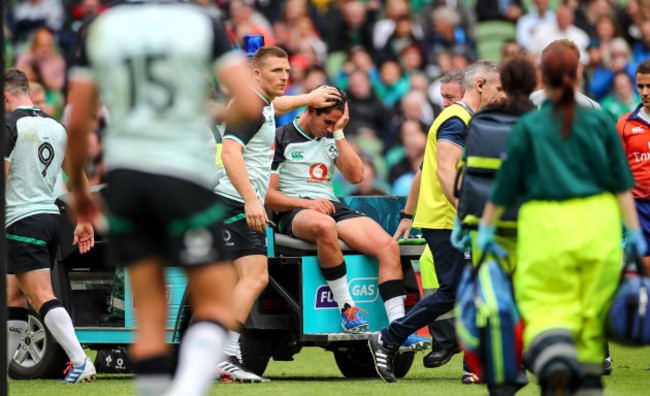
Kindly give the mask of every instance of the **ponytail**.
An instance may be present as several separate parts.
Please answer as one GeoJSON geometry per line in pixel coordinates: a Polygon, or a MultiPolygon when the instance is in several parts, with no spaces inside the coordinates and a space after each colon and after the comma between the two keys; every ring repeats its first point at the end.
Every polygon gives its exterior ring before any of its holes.
{"type": "Polygon", "coordinates": [[[553,113],[555,118],[559,110],[561,111],[562,123],[561,131],[562,137],[565,140],[570,136],[572,123],[575,113],[576,108],[574,86],[577,77],[577,73],[579,58],[579,53],[575,45],[567,40],[559,40],[547,46],[542,55],[542,75],[547,88],[553,89],[555,93],[552,99],[553,103],[553,113]]]}
{"type": "Polygon", "coordinates": [[[562,114],[562,137],[565,141],[569,136],[571,132],[571,127],[574,116],[575,108],[576,107],[573,80],[569,74],[565,73],[562,76],[561,85],[558,92],[555,97],[553,102],[555,114],[559,109],[562,114]]]}

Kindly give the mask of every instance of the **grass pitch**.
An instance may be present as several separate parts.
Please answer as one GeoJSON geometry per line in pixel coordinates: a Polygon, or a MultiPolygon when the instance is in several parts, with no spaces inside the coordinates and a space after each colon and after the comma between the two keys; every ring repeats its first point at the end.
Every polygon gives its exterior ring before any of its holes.
{"type": "MultiPolygon", "coordinates": [[[[265,375],[273,382],[261,384],[218,383],[211,388],[210,395],[352,395],[356,396],[365,395],[448,395],[459,396],[488,394],[484,385],[463,385],[460,380],[462,368],[461,355],[457,355],[445,366],[435,369],[424,368],[422,364],[422,354],[417,354],[413,365],[406,377],[393,384],[386,384],[378,379],[356,380],[346,380],[339,371],[334,361],[333,354],[316,347],[305,348],[296,356],[294,362],[277,362],[271,361],[265,375]]],[[[635,396],[650,395],[650,371],[644,370],[650,363],[650,348],[628,348],[612,345],[613,373],[610,377],[605,377],[605,396],[635,396]]],[[[71,385],[64,385],[54,380],[37,380],[25,381],[9,380],[9,395],[41,396],[76,395],[135,395],[135,388],[131,376],[100,375],[96,381],[87,384],[71,385]]],[[[539,389],[530,373],[531,383],[519,392],[517,396],[528,396],[539,395],[539,389]]]]}

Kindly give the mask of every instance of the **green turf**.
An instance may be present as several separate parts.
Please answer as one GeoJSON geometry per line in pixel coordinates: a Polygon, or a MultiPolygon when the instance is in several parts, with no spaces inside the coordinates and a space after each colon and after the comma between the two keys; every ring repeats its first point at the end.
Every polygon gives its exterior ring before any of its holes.
{"type": "MultiPolygon", "coordinates": [[[[356,396],[363,395],[388,395],[413,396],[422,394],[431,395],[450,395],[457,396],[486,394],[486,387],[477,385],[464,385],[460,383],[461,367],[460,355],[455,356],[448,365],[435,369],[425,369],[422,364],[422,354],[417,354],[413,367],[404,379],[399,380],[396,384],[385,384],[378,379],[364,380],[346,380],[340,373],[334,361],[333,354],[318,348],[306,348],[291,362],[277,362],[271,361],[265,375],[272,379],[271,383],[259,384],[220,383],[212,387],[209,395],[331,395],[335,394],[356,396]]],[[[650,362],[650,348],[625,348],[613,345],[612,349],[614,373],[605,380],[606,387],[605,396],[615,396],[650,395],[650,371],[644,370],[650,362]]],[[[9,395],[44,395],[48,396],[67,395],[135,395],[135,390],[130,376],[100,375],[97,381],[88,384],[64,385],[52,380],[10,381],[9,395]]],[[[523,396],[539,395],[539,388],[533,382],[517,394],[523,396]]]]}

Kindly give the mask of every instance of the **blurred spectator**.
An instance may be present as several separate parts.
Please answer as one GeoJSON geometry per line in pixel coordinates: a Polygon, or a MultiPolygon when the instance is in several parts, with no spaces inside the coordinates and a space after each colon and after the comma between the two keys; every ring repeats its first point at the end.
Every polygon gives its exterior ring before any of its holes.
{"type": "Polygon", "coordinates": [[[328,50],[332,52],[346,50],[357,45],[360,45],[368,49],[372,48],[372,28],[375,16],[375,12],[371,10],[367,10],[363,2],[355,0],[340,0],[331,2],[326,19],[328,20],[327,33],[325,39],[328,45],[328,50]]]}
{"type": "Polygon", "coordinates": [[[572,10],[564,5],[560,5],[556,11],[556,22],[540,26],[533,35],[530,42],[528,49],[537,59],[545,47],[552,42],[559,39],[567,39],[575,43],[581,54],[580,62],[584,64],[588,63],[587,47],[589,43],[589,37],[584,31],[573,25],[574,16],[572,10]]]}
{"type": "MultiPolygon", "coordinates": [[[[378,20],[373,29],[373,46],[375,50],[380,50],[384,48],[389,39],[395,31],[397,25],[399,20],[406,18],[410,19],[412,15],[409,3],[405,0],[387,0],[385,6],[386,14],[385,18],[378,20]]],[[[418,24],[411,24],[411,34],[418,40],[422,40],[424,36],[422,29],[418,24]]]]}
{"type": "Polygon", "coordinates": [[[595,29],[595,38],[599,41],[602,59],[605,66],[610,67],[611,65],[612,57],[610,45],[613,39],[620,36],[620,32],[616,20],[609,16],[603,16],[596,22],[595,29]]]}
{"type": "Polygon", "coordinates": [[[402,125],[400,129],[399,142],[401,144],[395,146],[386,156],[386,166],[389,167],[388,183],[392,186],[398,178],[408,173],[415,174],[422,161],[426,144],[426,134],[423,129],[421,123],[411,120],[406,120],[402,125]]]}
{"type": "Polygon", "coordinates": [[[640,39],[634,45],[632,52],[632,63],[634,68],[644,61],[650,58],[650,19],[643,21],[639,24],[640,34],[640,39]]]}
{"type": "Polygon", "coordinates": [[[602,17],[609,16],[611,11],[609,0],[588,0],[580,5],[575,11],[575,26],[585,31],[588,35],[592,37],[596,36],[597,23],[602,17]]]}
{"type": "Polygon", "coordinates": [[[362,182],[356,185],[356,189],[349,195],[356,196],[382,196],[389,195],[382,187],[382,183],[381,179],[377,177],[377,173],[372,159],[366,155],[361,155],[361,159],[364,166],[364,173],[362,182]]]}
{"type": "Polygon", "coordinates": [[[46,28],[54,32],[58,32],[62,28],[65,16],[63,8],[59,0],[19,0],[13,7],[4,9],[7,11],[7,24],[12,32],[16,53],[21,52],[21,46],[25,43],[30,40],[33,32],[40,28],[46,28]]]}
{"type": "Polygon", "coordinates": [[[356,46],[349,49],[347,54],[347,58],[342,68],[339,72],[336,78],[336,85],[342,89],[346,89],[348,85],[348,75],[354,71],[361,71],[367,74],[371,81],[378,80],[379,78],[379,73],[371,56],[365,48],[361,46],[356,46]]]}
{"type": "Polygon", "coordinates": [[[516,40],[507,40],[503,45],[501,53],[501,64],[504,64],[512,58],[520,56],[525,53],[522,47],[518,44],[516,40]]]}
{"type": "MultiPolygon", "coordinates": [[[[19,56],[16,62],[16,67],[26,73],[29,68],[35,73],[40,74],[41,81],[47,90],[61,90],[64,86],[66,74],[66,63],[62,56],[56,53],[54,46],[54,38],[51,32],[45,28],[39,28],[35,33],[32,42],[31,48],[19,56]]],[[[33,81],[38,81],[35,79],[29,79],[33,81]]]]}
{"type": "Polygon", "coordinates": [[[431,125],[434,119],[437,115],[441,111],[439,107],[434,107],[428,100],[425,92],[412,89],[403,97],[400,103],[400,113],[405,119],[417,121],[424,125],[431,125]]]}
{"type": "Polygon", "coordinates": [[[414,73],[422,72],[424,68],[424,60],[422,51],[420,46],[414,44],[407,47],[403,48],[398,57],[398,60],[401,66],[407,75],[410,75],[414,73]]]}
{"type": "Polygon", "coordinates": [[[460,27],[473,42],[476,39],[475,35],[476,15],[474,10],[470,5],[471,2],[452,0],[419,0],[420,4],[424,3],[423,5],[418,7],[417,1],[411,3],[411,6],[416,9],[415,17],[419,24],[424,27],[425,32],[432,29],[431,25],[433,22],[430,17],[433,10],[439,7],[445,7],[456,11],[460,17],[460,27]]]}
{"type": "Polygon", "coordinates": [[[436,105],[430,100],[428,96],[429,88],[429,80],[425,74],[421,72],[410,74],[409,79],[409,83],[412,91],[421,92],[424,96],[428,106],[432,109],[432,113],[433,117],[430,122],[440,113],[442,109],[440,105],[436,105]]]}
{"type": "MultiPolygon", "coordinates": [[[[600,70],[604,68],[602,53],[600,46],[600,41],[594,38],[592,38],[589,43],[587,50],[589,58],[589,62],[585,67],[583,73],[583,77],[582,79],[584,86],[588,87],[587,92],[588,95],[593,97],[594,95],[590,91],[591,83],[593,79],[595,74],[600,73],[600,70]]],[[[541,75],[537,76],[541,78],[541,75]]]]}
{"type": "MultiPolygon", "coordinates": [[[[82,0],[76,4],[72,4],[68,1],[63,1],[67,13],[65,23],[63,27],[57,34],[57,41],[62,50],[62,54],[68,64],[73,64],[77,41],[81,30],[91,22],[95,17],[108,8],[108,6],[103,6],[101,0],[82,0]]],[[[213,2],[213,8],[219,12],[213,2]]],[[[197,4],[200,1],[207,1],[205,0],[197,0],[197,4]]]]}
{"type": "Polygon", "coordinates": [[[633,80],[628,73],[619,71],[614,76],[612,86],[612,93],[604,98],[601,103],[602,109],[616,122],[625,114],[632,112],[640,102],[640,99],[635,89],[633,80]]]}
{"type": "Polygon", "coordinates": [[[384,153],[392,148],[398,139],[402,125],[407,121],[412,121],[420,123],[424,129],[426,125],[430,125],[433,121],[435,113],[425,94],[420,91],[409,91],[400,102],[399,111],[392,118],[389,123],[385,134],[382,138],[384,143],[384,153]]]}
{"type": "Polygon", "coordinates": [[[650,19],[650,3],[646,0],[628,0],[625,6],[618,9],[616,17],[617,17],[618,24],[622,29],[622,35],[630,45],[641,38],[640,26],[643,21],[650,19]]]}
{"type": "MultiPolygon", "coordinates": [[[[517,22],[516,27],[516,35],[517,41],[521,47],[528,49],[532,36],[536,30],[542,25],[555,23],[556,19],[555,12],[549,9],[550,0],[533,0],[529,12],[521,17],[517,22]]],[[[502,64],[504,64],[505,60],[502,60],[502,64]]]]}
{"type": "Polygon", "coordinates": [[[620,38],[613,38],[610,43],[611,59],[609,68],[602,62],[600,67],[595,69],[589,85],[589,90],[596,100],[600,101],[603,97],[609,93],[615,73],[622,72],[630,72],[634,73],[634,69],[631,64],[631,59],[630,50],[624,39],[620,38]]]}
{"type": "Polygon", "coordinates": [[[421,46],[422,38],[417,38],[413,33],[413,22],[409,16],[403,16],[397,20],[393,34],[388,39],[385,45],[377,52],[376,61],[379,63],[389,60],[397,60],[405,49],[414,48],[419,51],[421,46]]]}
{"type": "Polygon", "coordinates": [[[521,0],[477,0],[475,8],[479,22],[491,20],[503,20],[512,22],[516,22],[523,14],[523,12],[521,0]]]}
{"type": "Polygon", "coordinates": [[[243,37],[248,34],[260,34],[264,36],[265,45],[274,45],[273,37],[271,34],[271,25],[266,19],[251,6],[247,4],[244,0],[232,0],[229,5],[229,15],[231,24],[227,28],[227,32],[233,42],[243,45],[243,37]]]}
{"type": "Polygon", "coordinates": [[[374,92],[368,75],[363,70],[357,70],[349,73],[349,85],[347,91],[349,102],[349,110],[350,120],[346,129],[346,133],[354,136],[358,136],[362,128],[367,128],[375,132],[377,136],[382,136],[388,119],[390,118],[391,111],[387,110],[383,104],[377,97],[374,92]]]}
{"type": "Polygon", "coordinates": [[[386,61],[381,66],[379,72],[380,79],[377,81],[373,81],[373,88],[378,97],[386,107],[392,107],[409,91],[409,82],[408,77],[404,75],[399,65],[394,61],[386,61]]]}
{"type": "Polygon", "coordinates": [[[46,102],[46,92],[43,86],[39,82],[29,81],[30,98],[34,105],[40,109],[44,112],[52,116],[55,114],[55,109],[46,102]]]}
{"type": "Polygon", "coordinates": [[[426,51],[425,56],[429,64],[437,64],[436,59],[441,52],[449,51],[459,53],[464,52],[470,54],[470,62],[476,58],[475,51],[475,44],[462,28],[460,24],[461,19],[458,12],[448,7],[439,7],[434,9],[431,16],[432,20],[431,29],[426,33],[423,47],[426,51]]]}

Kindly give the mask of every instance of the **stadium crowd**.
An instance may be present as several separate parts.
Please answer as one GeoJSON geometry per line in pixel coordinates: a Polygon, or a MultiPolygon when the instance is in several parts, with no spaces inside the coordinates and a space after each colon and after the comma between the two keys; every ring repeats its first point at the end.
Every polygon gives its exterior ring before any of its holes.
{"type": "MultiPolygon", "coordinates": [[[[635,67],[650,56],[650,1],[574,0],[560,2],[545,0],[520,1],[470,0],[455,1],[437,0],[311,0],[213,0],[196,0],[202,7],[225,22],[231,41],[241,44],[244,34],[263,34],[266,45],[278,45],[290,54],[291,74],[287,95],[307,93],[323,83],[333,84],[345,90],[350,99],[350,121],[346,133],[376,178],[354,189],[339,173],[334,185],[337,194],[407,194],[412,180],[423,158],[427,130],[443,107],[439,79],[452,69],[465,67],[478,60],[504,61],[518,54],[527,54],[537,65],[542,48],[555,39],[568,37],[581,49],[580,90],[599,103],[614,121],[634,109],[639,100],[633,83],[635,67]]],[[[67,87],[66,72],[74,63],[79,33],[91,20],[114,3],[100,0],[15,0],[8,2],[5,15],[5,65],[23,70],[31,81],[36,105],[66,124],[67,87]]],[[[95,134],[90,135],[92,155],[96,166],[88,176],[94,184],[101,181],[101,149],[102,127],[109,116],[107,109],[98,109],[95,134]]],[[[300,109],[277,118],[278,127],[290,122],[305,109],[300,109]]]]}

